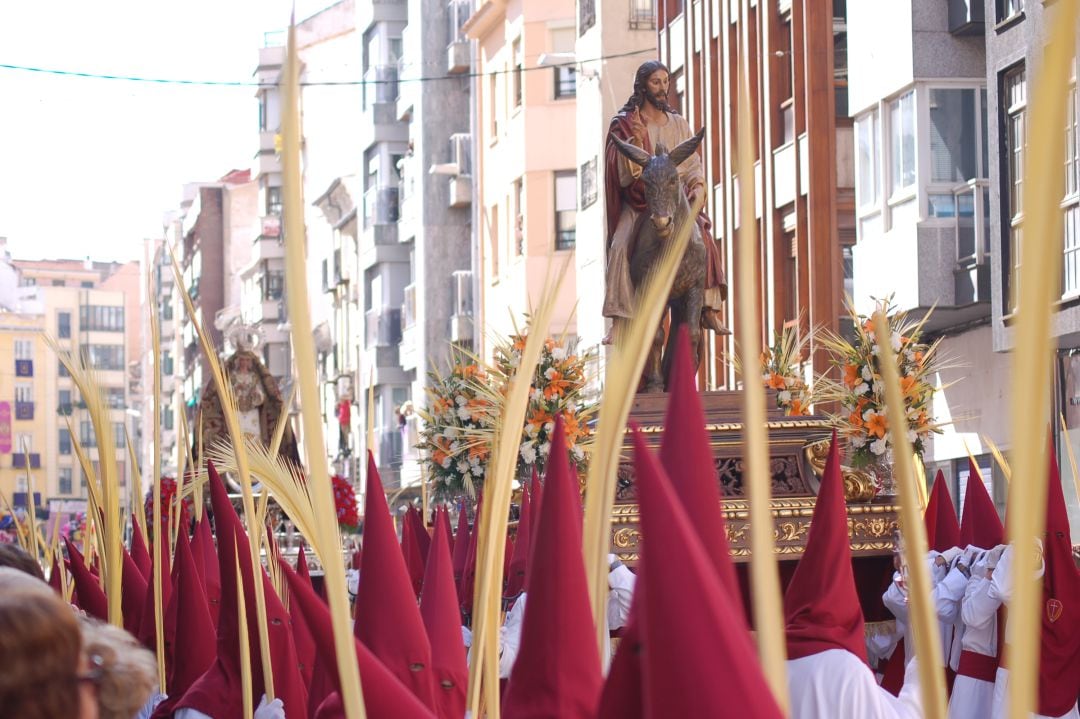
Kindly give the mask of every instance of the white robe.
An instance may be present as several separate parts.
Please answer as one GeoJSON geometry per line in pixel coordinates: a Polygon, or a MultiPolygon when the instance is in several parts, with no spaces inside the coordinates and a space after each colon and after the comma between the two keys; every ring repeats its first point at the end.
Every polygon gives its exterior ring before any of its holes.
{"type": "Polygon", "coordinates": [[[932,590],[931,597],[939,623],[941,633],[943,661],[955,672],[959,659],[960,637],[962,630],[962,623],[960,619],[960,605],[968,581],[966,576],[958,569],[954,567],[947,574],[932,590]]]}
{"type": "Polygon", "coordinates": [[[908,662],[905,672],[905,681],[899,697],[895,697],[877,685],[873,673],[857,656],[843,649],[833,649],[806,657],[787,661],[787,668],[791,706],[790,719],[919,719],[923,716],[917,672],[917,661],[908,662]]]}
{"type": "MultiPolygon", "coordinates": [[[[968,583],[961,606],[961,617],[964,627],[962,638],[962,650],[989,656],[997,656],[997,611],[1001,604],[1000,600],[990,596],[991,580],[974,576],[968,583]]],[[[955,681],[949,703],[948,712],[949,719],[986,719],[993,711],[994,683],[958,674],[955,681]]]]}

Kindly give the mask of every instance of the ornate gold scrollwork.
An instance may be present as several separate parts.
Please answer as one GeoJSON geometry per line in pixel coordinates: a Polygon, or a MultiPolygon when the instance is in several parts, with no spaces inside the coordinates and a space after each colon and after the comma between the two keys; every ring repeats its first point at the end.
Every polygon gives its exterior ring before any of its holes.
{"type": "MultiPolygon", "coordinates": [[[[842,465],[841,470],[844,485],[845,499],[850,502],[868,502],[874,497],[874,484],[870,476],[859,470],[842,465]]],[[[825,439],[806,445],[805,450],[806,457],[815,475],[819,476],[823,474],[830,446],[830,439],[825,439]]]]}
{"type": "Polygon", "coordinates": [[[613,545],[619,549],[626,549],[638,546],[640,539],[640,532],[637,525],[618,528],[614,533],[612,539],[613,545]]]}

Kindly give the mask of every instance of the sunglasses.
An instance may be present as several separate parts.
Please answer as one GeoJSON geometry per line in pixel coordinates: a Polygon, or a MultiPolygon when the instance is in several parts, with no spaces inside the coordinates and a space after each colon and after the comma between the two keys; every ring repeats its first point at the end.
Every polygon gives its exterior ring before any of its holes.
{"type": "Polygon", "coordinates": [[[90,667],[86,672],[80,673],[75,675],[75,680],[79,683],[90,683],[96,686],[100,684],[105,671],[103,658],[98,654],[89,654],[88,661],[90,667]]]}

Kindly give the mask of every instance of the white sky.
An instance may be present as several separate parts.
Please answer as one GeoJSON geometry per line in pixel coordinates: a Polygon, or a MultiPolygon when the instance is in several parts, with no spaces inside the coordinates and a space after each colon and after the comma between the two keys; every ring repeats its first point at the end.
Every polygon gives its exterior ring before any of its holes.
{"type": "MultiPolygon", "coordinates": [[[[253,87],[205,87],[66,77],[0,68],[0,231],[16,259],[56,258],[133,259],[141,257],[143,238],[160,236],[163,212],[178,207],[184,182],[215,180],[234,168],[248,168],[258,147],[257,107],[253,87]]],[[[292,3],[288,0],[55,0],[6,0],[0,3],[0,63],[82,72],[189,80],[251,81],[265,32],[286,28],[292,3]]],[[[331,0],[298,0],[298,20],[329,4],[331,0]]]]}

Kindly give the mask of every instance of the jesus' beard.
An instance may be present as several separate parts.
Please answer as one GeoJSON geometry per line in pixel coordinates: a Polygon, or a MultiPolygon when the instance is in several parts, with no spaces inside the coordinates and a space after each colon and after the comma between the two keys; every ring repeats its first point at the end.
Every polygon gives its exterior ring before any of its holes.
{"type": "Polygon", "coordinates": [[[655,109],[666,112],[670,110],[670,108],[666,101],[666,94],[656,93],[655,94],[646,92],[645,96],[647,100],[655,109]]]}

